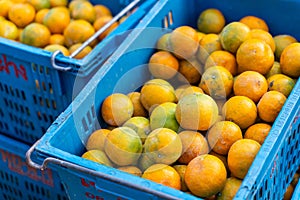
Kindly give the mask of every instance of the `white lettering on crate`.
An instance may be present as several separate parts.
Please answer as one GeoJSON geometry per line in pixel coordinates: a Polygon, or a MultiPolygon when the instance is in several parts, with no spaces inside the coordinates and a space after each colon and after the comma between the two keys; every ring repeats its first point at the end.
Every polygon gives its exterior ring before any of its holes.
{"type": "Polygon", "coordinates": [[[52,171],[47,169],[48,170],[41,171],[28,166],[24,160],[18,156],[9,152],[0,149],[0,154],[2,158],[2,161],[7,164],[7,166],[10,170],[23,176],[26,176],[30,178],[35,181],[39,181],[43,183],[52,187],[54,186],[52,174],[52,171]]]}
{"type": "MultiPolygon", "coordinates": [[[[95,186],[95,182],[87,180],[83,178],[81,178],[81,185],[88,188],[91,187],[95,189],[96,191],[101,192],[101,190],[96,188],[95,186]]],[[[106,199],[97,195],[95,195],[89,192],[85,192],[85,196],[89,199],[102,200],[106,199]]],[[[116,197],[116,200],[127,200],[124,198],[120,197],[116,197]]]]}
{"type": "Polygon", "coordinates": [[[13,68],[14,73],[15,77],[19,78],[20,76],[25,80],[27,81],[28,79],[25,67],[24,66],[20,64],[18,68],[18,65],[12,61],[8,61],[6,55],[2,55],[0,58],[0,72],[6,72],[7,74],[11,74],[11,68],[13,68]]]}

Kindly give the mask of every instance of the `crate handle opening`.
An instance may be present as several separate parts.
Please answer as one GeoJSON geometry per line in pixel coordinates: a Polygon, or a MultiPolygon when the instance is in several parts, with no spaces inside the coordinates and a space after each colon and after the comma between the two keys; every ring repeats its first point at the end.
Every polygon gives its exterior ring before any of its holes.
{"type": "Polygon", "coordinates": [[[58,50],[54,52],[53,53],[51,57],[51,63],[53,67],[54,68],[61,71],[67,71],[72,69],[72,67],[62,67],[58,65],[55,63],[55,59],[58,54],[62,54],[62,52],[58,50]]]}

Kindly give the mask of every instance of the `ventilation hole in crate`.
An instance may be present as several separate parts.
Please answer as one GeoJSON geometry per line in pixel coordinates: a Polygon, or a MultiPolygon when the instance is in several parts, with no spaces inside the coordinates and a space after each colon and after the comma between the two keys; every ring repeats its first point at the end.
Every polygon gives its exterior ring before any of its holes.
{"type": "Polygon", "coordinates": [[[21,126],[24,126],[24,123],[22,119],[18,120],[16,116],[13,117],[15,117],[15,121],[19,122],[21,126]]]}
{"type": "Polygon", "coordinates": [[[163,28],[168,28],[168,20],[167,16],[165,16],[163,22],[163,28]]]}
{"type": "Polygon", "coordinates": [[[19,112],[19,109],[17,103],[14,103],[14,107],[17,112],[19,112]]]}
{"type": "Polygon", "coordinates": [[[14,109],[13,102],[12,101],[8,101],[9,105],[10,108],[13,109],[14,109]]]}
{"type": "Polygon", "coordinates": [[[25,113],[24,108],[21,104],[20,106],[19,104],[20,110],[21,113],[25,113]]]}
{"type": "Polygon", "coordinates": [[[43,97],[39,97],[39,102],[40,106],[44,106],[44,102],[42,98],[43,97]]]}
{"type": "Polygon", "coordinates": [[[47,129],[43,127],[41,127],[42,133],[45,133],[47,129]]]}
{"type": "Polygon", "coordinates": [[[24,91],[21,91],[21,95],[23,100],[26,100],[26,96],[24,91]]]}
{"type": "Polygon", "coordinates": [[[3,129],[4,127],[1,121],[0,122],[0,129],[3,129]]]}
{"type": "Polygon", "coordinates": [[[37,104],[37,98],[34,94],[33,97],[34,104],[37,104]]]}
{"type": "Polygon", "coordinates": [[[16,97],[19,98],[20,98],[20,93],[18,89],[15,89],[16,97]]]}
{"type": "Polygon", "coordinates": [[[88,130],[88,127],[85,119],[83,117],[82,122],[82,124],[85,132],[89,131],[88,130]]]}
{"type": "Polygon", "coordinates": [[[5,91],[8,95],[9,93],[8,86],[6,84],[4,85],[5,91]]]}
{"type": "Polygon", "coordinates": [[[172,25],[173,23],[173,15],[171,10],[168,14],[169,14],[168,17],[169,15],[168,20],[169,18],[169,24],[172,25]]]}
{"type": "Polygon", "coordinates": [[[45,67],[45,74],[49,75],[50,73],[50,71],[48,67],[45,67]]]}
{"type": "Polygon", "coordinates": [[[5,97],[4,99],[4,102],[6,107],[8,107],[8,101],[5,97]]]}
{"type": "Polygon", "coordinates": [[[42,82],[42,87],[45,92],[47,90],[45,82],[42,82]]]}
{"type": "Polygon", "coordinates": [[[12,87],[10,85],[9,89],[10,91],[10,95],[13,96],[14,96],[14,91],[12,87]]]}
{"type": "Polygon", "coordinates": [[[48,83],[49,91],[50,94],[53,94],[53,90],[52,85],[51,83],[48,83]]]}
{"type": "Polygon", "coordinates": [[[3,87],[2,83],[0,83],[0,91],[3,91],[4,90],[3,87]]]}
{"type": "Polygon", "coordinates": [[[46,122],[48,122],[48,119],[46,114],[44,112],[43,115],[43,120],[46,122]]]}
{"type": "Polygon", "coordinates": [[[39,73],[42,73],[40,74],[44,73],[44,69],[43,66],[39,66],[39,73]]]}
{"type": "Polygon", "coordinates": [[[52,100],[52,107],[55,111],[57,109],[56,102],[55,100],[52,100]]]}
{"type": "Polygon", "coordinates": [[[291,138],[289,136],[288,141],[288,145],[292,144],[291,143],[291,138]]]}
{"type": "Polygon", "coordinates": [[[87,112],[86,116],[87,116],[89,126],[92,122],[91,116],[90,112],[87,112]]]}
{"type": "Polygon", "coordinates": [[[47,108],[50,108],[50,103],[49,99],[45,99],[46,104],[47,108]]]}
{"type": "Polygon", "coordinates": [[[49,118],[52,123],[54,121],[54,117],[51,115],[49,115],[49,118]]]}
{"type": "Polygon", "coordinates": [[[35,130],[35,126],[34,126],[33,122],[30,122],[30,124],[31,130],[35,130]]]}
{"type": "Polygon", "coordinates": [[[4,114],[3,111],[0,107],[0,116],[2,116],[3,118],[4,114]]]}
{"type": "Polygon", "coordinates": [[[35,82],[36,88],[39,92],[40,90],[40,85],[38,80],[36,78],[35,82]]]}
{"type": "Polygon", "coordinates": [[[262,186],[259,190],[259,197],[261,198],[263,194],[263,190],[262,186]]]}
{"type": "Polygon", "coordinates": [[[91,111],[93,119],[97,118],[96,117],[96,113],[94,105],[91,106],[91,111]]]}
{"type": "Polygon", "coordinates": [[[28,107],[26,107],[25,109],[26,111],[26,113],[29,117],[30,115],[30,111],[28,107]]]}
{"type": "Polygon", "coordinates": [[[36,72],[37,68],[35,63],[32,63],[31,66],[33,72],[36,72]]]}
{"type": "Polygon", "coordinates": [[[14,121],[14,119],[12,113],[9,113],[10,120],[13,121],[14,121]]]}

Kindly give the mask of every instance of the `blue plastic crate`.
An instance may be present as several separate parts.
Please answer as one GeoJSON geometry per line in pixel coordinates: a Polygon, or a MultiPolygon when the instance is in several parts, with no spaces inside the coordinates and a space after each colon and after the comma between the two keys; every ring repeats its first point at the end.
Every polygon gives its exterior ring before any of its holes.
{"type": "Polygon", "coordinates": [[[294,190],[292,198],[292,200],[299,200],[300,198],[300,182],[297,183],[299,184],[297,184],[295,189],[294,190]]]}
{"type": "MultiPolygon", "coordinates": [[[[95,75],[84,89],[66,110],[59,116],[39,142],[30,149],[37,153],[41,164],[44,160],[57,170],[62,180],[67,186],[67,192],[71,199],[107,198],[112,199],[120,198],[133,199],[158,199],[162,198],[179,199],[197,199],[195,196],[125,173],[115,169],[91,162],[80,157],[85,150],[84,144],[91,133],[104,125],[100,113],[101,104],[106,97],[112,93],[119,92],[126,94],[139,88],[143,83],[151,78],[147,68],[147,64],[151,55],[155,52],[154,48],[158,38],[176,27],[183,25],[195,26],[199,13],[205,9],[212,7],[220,9],[224,14],[227,22],[237,20],[246,15],[255,15],[266,20],[273,35],[288,33],[300,40],[300,28],[296,26],[300,21],[296,16],[300,7],[300,1],[242,1],[236,0],[216,1],[193,0],[188,1],[182,0],[160,0],[150,11],[139,25],[95,75]],[[278,15],[279,11],[283,15],[278,15]]],[[[281,199],[300,162],[300,118],[300,81],[298,81],[273,125],[271,130],[255,159],[237,194],[236,199],[281,199]]]]}
{"type": "Polygon", "coordinates": [[[26,164],[26,159],[25,155],[30,146],[0,134],[0,199],[5,200],[19,199],[26,200],[40,199],[47,200],[68,200],[67,195],[59,178],[58,174],[54,171],[50,169],[43,171],[38,170],[30,167],[26,164]]]}
{"type": "Polygon", "coordinates": [[[135,27],[155,2],[156,0],[139,1],[127,0],[112,0],[108,1],[102,0],[92,0],[92,4],[102,4],[107,6],[111,10],[113,15],[119,15],[121,11],[125,12],[125,7],[130,4],[131,12],[134,8],[138,8],[106,38],[99,43],[85,58],[79,60],[58,54],[55,58],[52,53],[47,51],[2,38],[0,38],[0,106],[0,132],[7,134],[12,137],[31,144],[43,135],[54,120],[69,104],[72,100],[91,78],[101,65],[121,43],[126,35],[120,34],[135,27]],[[54,69],[52,62],[60,67],[71,69],[67,71],[54,69]]]}

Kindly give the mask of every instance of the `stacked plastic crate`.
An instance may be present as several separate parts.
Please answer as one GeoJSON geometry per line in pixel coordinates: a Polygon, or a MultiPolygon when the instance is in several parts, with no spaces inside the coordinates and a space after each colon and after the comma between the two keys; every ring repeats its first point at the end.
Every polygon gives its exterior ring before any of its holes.
{"type": "Polygon", "coordinates": [[[25,155],[31,145],[43,135],[51,124],[56,118],[72,101],[72,100],[91,78],[96,71],[100,68],[102,64],[120,44],[126,36],[122,33],[135,27],[156,1],[156,0],[143,1],[135,0],[113,0],[109,1],[101,0],[92,0],[91,3],[105,5],[112,13],[115,17],[111,21],[116,21],[125,15],[130,14],[126,20],[122,23],[112,32],[108,36],[95,46],[91,53],[82,59],[77,59],[60,54],[56,54],[37,48],[5,39],[0,37],[0,154],[0,199],[56,199],[60,200],[69,199],[56,171],[49,169],[41,171],[27,165],[25,155]]]}
{"type": "MultiPolygon", "coordinates": [[[[141,23],[102,67],[79,95],[50,128],[40,141],[34,145],[28,153],[28,159],[32,152],[38,152],[40,165],[30,162],[33,166],[43,169],[49,167],[57,169],[68,189],[68,193],[72,199],[104,198],[133,199],[137,197],[144,199],[197,199],[196,197],[123,172],[119,170],[89,161],[80,157],[85,149],[84,144],[90,134],[101,126],[100,108],[104,98],[112,93],[119,92],[126,94],[140,87],[151,76],[145,66],[148,62],[150,57],[155,50],[156,41],[164,34],[178,26],[185,25],[193,26],[200,12],[207,8],[213,7],[221,10],[228,21],[233,21],[242,17],[245,13],[263,17],[268,21],[273,34],[281,34],[284,26],[284,31],[300,39],[300,29],[294,25],[299,23],[299,19],[291,16],[297,16],[300,3],[296,1],[273,1],[269,0],[261,1],[214,1],[194,0],[190,1],[178,0],[160,0],[151,10],[141,23]],[[73,138],[68,140],[61,141],[61,138],[73,138]],[[279,15],[278,10],[283,14],[279,15]]],[[[273,125],[268,137],[262,146],[245,178],[235,199],[281,199],[285,191],[299,165],[300,155],[299,141],[300,125],[300,112],[299,108],[300,102],[300,82],[298,81],[273,125]]]]}

